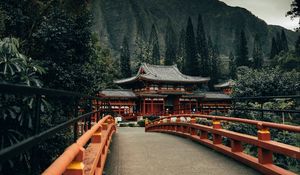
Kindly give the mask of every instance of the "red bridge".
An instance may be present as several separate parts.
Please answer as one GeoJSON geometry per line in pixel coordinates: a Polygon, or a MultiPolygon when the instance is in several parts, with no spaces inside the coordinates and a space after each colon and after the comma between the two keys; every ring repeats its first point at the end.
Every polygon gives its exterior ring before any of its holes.
{"type": "Polygon", "coordinates": [[[9,94],[18,92],[22,94],[35,94],[35,106],[40,105],[42,96],[57,96],[76,97],[74,115],[67,121],[44,131],[40,131],[38,127],[40,123],[39,112],[40,108],[36,107],[35,116],[35,135],[6,148],[0,150],[0,163],[4,162],[45,140],[54,134],[67,128],[73,129],[75,141],[41,174],[50,175],[85,175],[96,174],[100,175],[104,173],[111,174],[128,174],[132,175],[139,174],[230,174],[260,174],[275,175],[279,174],[290,175],[297,173],[278,166],[273,163],[274,154],[279,154],[293,159],[299,162],[300,158],[300,148],[273,140],[270,133],[273,129],[300,134],[300,127],[296,126],[230,117],[199,114],[170,114],[152,121],[146,120],[145,132],[140,128],[117,128],[113,112],[109,114],[108,106],[99,105],[95,101],[103,99],[96,97],[86,96],[70,92],[20,86],[0,84],[0,91],[9,94]],[[227,126],[233,123],[246,124],[257,128],[257,134],[249,135],[229,130],[227,126]],[[247,154],[244,150],[247,145],[251,145],[257,148],[257,157],[247,154]],[[78,103],[84,100],[89,101],[90,105],[83,110],[78,103]],[[160,133],[167,133],[181,137],[168,135],[160,133]],[[191,140],[179,138],[179,137],[189,138],[191,140]],[[82,113],[78,117],[78,110],[82,113]]]}

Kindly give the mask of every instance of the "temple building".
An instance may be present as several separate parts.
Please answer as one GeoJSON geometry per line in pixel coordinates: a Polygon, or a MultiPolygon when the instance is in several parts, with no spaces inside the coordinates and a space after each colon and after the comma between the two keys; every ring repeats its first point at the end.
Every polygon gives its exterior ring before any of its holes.
{"type": "Polygon", "coordinates": [[[228,95],[221,92],[205,92],[200,90],[207,86],[210,77],[192,76],[185,75],[180,72],[176,65],[169,66],[153,65],[143,63],[135,76],[129,78],[113,81],[123,89],[108,89],[99,92],[99,96],[106,99],[113,111],[114,111],[121,115],[125,120],[134,119],[140,116],[152,116],[165,115],[177,113],[203,113],[207,114],[211,112],[213,107],[228,106],[230,103],[230,98],[228,95]]]}

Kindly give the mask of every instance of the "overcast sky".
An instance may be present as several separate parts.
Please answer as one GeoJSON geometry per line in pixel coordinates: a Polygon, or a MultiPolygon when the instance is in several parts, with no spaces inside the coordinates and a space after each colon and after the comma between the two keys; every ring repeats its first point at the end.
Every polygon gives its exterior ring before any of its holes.
{"type": "Polygon", "coordinates": [[[291,20],[290,17],[285,17],[286,12],[290,9],[290,5],[292,1],[293,0],[220,0],[231,6],[237,6],[245,8],[250,11],[256,16],[257,16],[267,22],[268,24],[279,25],[289,29],[293,29],[297,27],[298,25],[299,19],[297,19],[291,20]]]}

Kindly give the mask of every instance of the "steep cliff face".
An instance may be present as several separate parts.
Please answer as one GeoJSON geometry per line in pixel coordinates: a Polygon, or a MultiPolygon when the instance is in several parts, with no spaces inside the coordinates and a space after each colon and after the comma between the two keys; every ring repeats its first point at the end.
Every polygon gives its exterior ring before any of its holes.
{"type": "MultiPolygon", "coordinates": [[[[94,14],[95,24],[94,30],[98,33],[103,44],[112,49],[114,54],[117,55],[124,34],[130,39],[131,51],[133,51],[134,44],[137,34],[148,40],[152,23],[157,26],[159,38],[160,48],[164,54],[164,38],[166,30],[167,19],[170,18],[173,24],[175,30],[178,35],[181,29],[186,27],[188,15],[192,17],[195,30],[197,23],[197,17],[199,13],[202,14],[206,33],[210,35],[213,41],[218,44],[221,53],[227,55],[234,47],[235,32],[240,29],[244,28],[247,36],[250,51],[251,51],[255,34],[258,33],[262,39],[265,54],[269,53],[272,37],[276,35],[276,31],[281,31],[282,27],[276,26],[269,26],[262,20],[258,18],[245,9],[237,7],[229,7],[224,3],[217,0],[92,0],[92,6],[94,14]]],[[[297,33],[285,29],[288,39],[289,45],[292,47],[297,37],[297,33]]]]}

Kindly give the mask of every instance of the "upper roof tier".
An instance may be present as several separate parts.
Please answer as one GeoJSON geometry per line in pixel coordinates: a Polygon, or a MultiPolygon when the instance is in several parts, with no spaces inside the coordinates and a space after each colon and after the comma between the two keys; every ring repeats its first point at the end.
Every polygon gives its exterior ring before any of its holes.
{"type": "Polygon", "coordinates": [[[200,83],[207,82],[211,79],[209,77],[193,76],[184,75],[184,74],[180,72],[176,65],[169,66],[157,65],[151,65],[146,63],[142,63],[137,74],[134,76],[129,78],[113,81],[117,84],[126,84],[134,82],[140,80],[147,80],[159,82],[168,82],[177,83],[175,82],[182,83],[200,83]]]}

